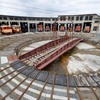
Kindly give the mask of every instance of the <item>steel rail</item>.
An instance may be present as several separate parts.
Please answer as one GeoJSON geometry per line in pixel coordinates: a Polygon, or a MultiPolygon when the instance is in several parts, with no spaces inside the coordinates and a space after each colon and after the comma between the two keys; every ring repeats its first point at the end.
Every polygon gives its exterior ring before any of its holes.
{"type": "MultiPolygon", "coordinates": [[[[7,74],[1,77],[0,78],[1,79],[17,71],[19,71],[19,69],[17,70],[15,69],[14,71],[10,72],[7,74]]],[[[15,65],[20,63],[21,62],[14,64],[15,65]]],[[[24,63],[27,64],[28,66],[28,63],[24,63]]],[[[9,66],[9,68],[10,68],[10,67],[9,66]]]]}
{"type": "Polygon", "coordinates": [[[11,66],[7,67],[3,69],[0,70],[0,72],[1,72],[6,69],[11,68],[9,67],[11,66]]]}
{"type": "Polygon", "coordinates": [[[95,92],[90,82],[88,80],[86,75],[86,78],[84,74],[84,76],[90,86],[91,89],[95,96],[97,100],[100,100],[100,99],[95,92]]]}
{"type": "Polygon", "coordinates": [[[25,80],[27,80],[29,75],[30,75],[34,72],[35,68],[33,71],[29,73],[27,77],[23,80],[15,87],[13,88],[15,89],[13,89],[6,95],[2,98],[0,99],[3,100],[13,92],[14,92],[14,90],[18,88],[24,81],[25,83],[25,80]]]}
{"type": "Polygon", "coordinates": [[[74,77],[75,76],[72,76],[74,80],[76,89],[80,100],[83,100],[83,97],[82,97],[79,89],[78,88],[77,83],[74,77]]]}
{"type": "Polygon", "coordinates": [[[67,87],[66,85],[67,89],[67,92],[68,100],[70,100],[70,96],[69,89],[68,77],[68,74],[66,74],[66,83],[67,87]]]}
{"type": "Polygon", "coordinates": [[[38,69],[42,69],[43,68],[54,60],[58,57],[60,56],[68,50],[69,50],[75,46],[75,45],[81,41],[81,38],[80,40],[76,40],[76,42],[75,41],[75,40],[71,42],[75,42],[75,43],[68,48],[67,44],[68,45],[67,43],[64,45],[60,47],[60,48],[53,52],[49,55],[36,64],[35,68],[36,66],[38,69]],[[63,49],[65,50],[62,50],[63,49]]]}
{"type": "Polygon", "coordinates": [[[41,95],[47,83],[50,72],[49,72],[45,82],[43,87],[41,91],[40,92],[40,93],[37,98],[37,100],[40,100],[41,95]]]}
{"type": "Polygon", "coordinates": [[[22,69],[20,69],[18,73],[14,76],[1,85],[0,86],[1,87],[14,78],[21,73],[29,67],[25,67],[22,69]]]}
{"type": "Polygon", "coordinates": [[[30,83],[29,83],[27,87],[23,92],[18,98],[18,100],[21,100],[22,97],[26,92],[34,81],[37,77],[41,71],[42,70],[40,70],[35,77],[35,79],[34,77],[30,83]]]}
{"type": "MultiPolygon", "coordinates": [[[[99,89],[100,88],[100,84],[92,77],[91,77],[98,85],[99,89]]],[[[99,82],[100,82],[100,81],[99,80],[99,82]]]]}
{"type": "Polygon", "coordinates": [[[54,86],[56,74],[55,73],[53,78],[52,85],[52,89],[51,93],[50,100],[53,100],[54,88],[54,86]]]}
{"type": "Polygon", "coordinates": [[[49,45],[49,49],[50,47],[55,46],[55,43],[57,44],[58,42],[59,44],[67,40],[69,38],[67,35],[66,37],[62,37],[62,38],[51,41],[49,43],[47,43],[33,50],[28,52],[29,52],[22,55],[21,56],[19,56],[20,59],[22,59],[27,57],[30,56],[30,53],[31,55],[33,54],[37,54],[39,52],[35,50],[39,50],[40,47],[42,52],[44,49],[43,47],[45,47],[46,50],[48,47],[47,45],[49,45]],[[33,53],[31,54],[31,53],[33,53]],[[29,55],[27,56],[27,55],[29,55]],[[47,46],[47,47],[46,46],[47,46]]]}
{"type": "Polygon", "coordinates": [[[1,79],[17,71],[15,70],[1,77],[0,78],[1,79]]]}

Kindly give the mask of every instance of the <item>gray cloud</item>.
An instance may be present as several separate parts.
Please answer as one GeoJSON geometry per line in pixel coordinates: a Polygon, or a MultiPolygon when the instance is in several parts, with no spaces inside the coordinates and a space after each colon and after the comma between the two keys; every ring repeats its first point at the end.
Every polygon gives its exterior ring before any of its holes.
{"type": "Polygon", "coordinates": [[[9,15],[31,16],[51,16],[49,17],[54,16],[62,15],[73,14],[77,14],[92,13],[100,13],[100,0],[8,0],[10,1],[6,0],[0,0],[0,14],[9,15]]]}

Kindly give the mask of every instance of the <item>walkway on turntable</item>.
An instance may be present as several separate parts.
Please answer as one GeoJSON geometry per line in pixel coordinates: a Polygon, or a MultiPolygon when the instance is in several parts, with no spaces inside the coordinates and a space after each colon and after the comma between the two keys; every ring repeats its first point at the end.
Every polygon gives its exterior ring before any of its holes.
{"type": "Polygon", "coordinates": [[[63,37],[55,40],[53,40],[39,47],[24,54],[19,57],[20,60],[23,60],[27,62],[30,62],[31,64],[32,65],[38,69],[41,69],[45,67],[56,59],[63,54],[74,47],[81,41],[83,41],[83,39],[79,38],[74,38],[66,36],[63,37]]]}

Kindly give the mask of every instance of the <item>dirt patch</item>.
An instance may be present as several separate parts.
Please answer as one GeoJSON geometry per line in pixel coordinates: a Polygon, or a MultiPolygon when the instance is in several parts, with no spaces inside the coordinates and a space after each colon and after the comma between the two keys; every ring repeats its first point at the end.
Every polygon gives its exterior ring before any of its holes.
{"type": "MultiPolygon", "coordinates": [[[[80,62],[83,62],[81,58],[75,55],[75,54],[79,53],[80,54],[87,54],[100,56],[100,49],[96,48],[90,49],[79,49],[76,47],[74,47],[74,48],[68,51],[61,56],[53,62],[43,69],[43,70],[57,73],[63,74],[67,74],[68,72],[67,66],[69,62],[70,58],[69,60],[69,57],[72,56],[80,62]]],[[[85,70],[89,70],[87,71],[90,72],[93,70],[86,66],[83,67],[87,69],[85,70]]],[[[93,44],[88,42],[89,45],[91,45],[95,47],[97,47],[93,44]]],[[[81,71],[77,71],[77,73],[83,73],[81,71]]],[[[83,42],[86,43],[87,43],[87,42],[83,42]]]]}
{"type": "Polygon", "coordinates": [[[53,73],[66,74],[68,73],[67,67],[65,66],[67,66],[69,57],[71,56],[74,51],[74,49],[72,49],[68,51],[54,61],[43,69],[43,70],[53,72],[53,73]]]}

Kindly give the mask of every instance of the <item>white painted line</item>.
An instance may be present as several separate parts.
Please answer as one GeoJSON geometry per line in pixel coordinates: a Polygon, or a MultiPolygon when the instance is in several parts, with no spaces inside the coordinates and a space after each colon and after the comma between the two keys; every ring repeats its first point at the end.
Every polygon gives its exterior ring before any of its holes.
{"type": "MultiPolygon", "coordinates": [[[[65,100],[67,97],[55,95],[53,95],[54,100],[55,99],[59,99],[58,98],[61,100],[65,100]],[[62,98],[64,99],[61,99],[62,98]]],[[[32,88],[30,88],[27,90],[33,93],[39,94],[41,92],[32,88]]],[[[11,89],[15,88],[9,83],[5,84],[8,86],[9,86],[10,90],[11,89]]],[[[17,94],[21,94],[22,92],[16,89],[14,92],[17,94]]],[[[42,96],[46,97],[44,96],[48,97],[46,96],[50,97],[50,94],[42,93],[42,96]]],[[[26,89],[28,87],[26,86],[22,84],[21,83],[20,87],[26,89]]],[[[12,80],[18,84],[20,83],[14,79],[12,80]]],[[[5,82],[5,80],[3,78],[1,81],[5,82]]],[[[25,96],[24,94],[25,98],[27,97],[25,96]]],[[[72,99],[75,100],[77,99],[72,99]]],[[[60,90],[60,92],[61,92],[61,91],[60,90]]],[[[30,97],[31,97],[31,96],[30,95],[30,97]]],[[[32,96],[32,98],[33,98],[33,97],[32,96]]]]}
{"type": "Polygon", "coordinates": [[[1,79],[1,80],[4,84],[6,81],[5,79],[1,79]]]}
{"type": "Polygon", "coordinates": [[[8,72],[6,70],[2,71],[6,74],[8,74],[8,72]]]}
{"type": "Polygon", "coordinates": [[[10,75],[8,75],[9,80],[11,78],[13,77],[10,75]]]}
{"type": "MultiPolygon", "coordinates": [[[[6,94],[0,87],[0,94],[4,97],[6,94]]],[[[6,100],[14,100],[9,97],[7,97],[6,100]]]]}
{"type": "Polygon", "coordinates": [[[1,73],[0,75],[0,79],[2,77],[1,73]]]}
{"type": "Polygon", "coordinates": [[[19,73],[17,72],[12,73],[15,75],[19,73]]]}
{"type": "MultiPolygon", "coordinates": [[[[6,74],[8,74],[8,72],[6,70],[2,71],[6,74]]],[[[12,73],[15,75],[18,73],[16,72],[12,73]]],[[[10,76],[9,74],[8,76],[10,76]]]]}
{"type": "MultiPolygon", "coordinates": [[[[37,99],[33,97],[26,94],[23,96],[28,99],[31,98],[33,98],[29,100],[32,100],[37,99]]],[[[11,89],[15,88],[9,83],[5,84],[11,89]]],[[[22,92],[16,89],[14,92],[19,95],[20,94],[22,94],[22,92]]],[[[0,89],[0,93],[2,93],[2,97],[3,96],[7,95],[0,89]]],[[[7,82],[3,79],[1,81],[3,82],[7,82]]],[[[7,100],[12,100],[10,98],[7,100]]]]}
{"type": "Polygon", "coordinates": [[[9,70],[14,71],[14,69],[10,67],[9,70]]]}
{"type": "Polygon", "coordinates": [[[37,100],[37,99],[27,94],[23,94],[25,95],[23,97],[28,99],[31,100],[37,100]]]}
{"type": "Polygon", "coordinates": [[[4,69],[4,67],[1,67],[1,69],[4,69]]]}
{"type": "MultiPolygon", "coordinates": [[[[43,85],[36,82],[34,82],[32,83],[33,87],[34,85],[39,87],[42,88],[43,86],[43,85]]],[[[54,91],[62,92],[66,92],[66,89],[62,89],[54,88],[54,91]]],[[[50,90],[52,90],[52,88],[47,86],[46,85],[45,89],[50,90]]],[[[69,91],[71,94],[75,94],[75,92],[71,90],[69,91]]]]}
{"type": "MultiPolygon", "coordinates": [[[[67,97],[55,95],[53,95],[53,98],[57,99],[60,98],[61,100],[65,100],[67,97]],[[62,98],[64,99],[61,99],[62,98]]],[[[27,90],[33,93],[39,94],[41,92],[32,88],[30,88],[27,90]]],[[[49,97],[50,97],[50,94],[45,93],[42,93],[42,96],[46,97],[44,96],[49,97]]],[[[21,85],[20,86],[25,89],[26,88],[28,87],[26,86],[24,86],[23,84],[21,85]]]]}
{"type": "Polygon", "coordinates": [[[11,65],[7,65],[2,67],[0,68],[3,69],[9,67],[11,65]]]}
{"type": "Polygon", "coordinates": [[[8,83],[6,83],[7,87],[8,85],[11,90],[14,89],[14,85],[13,87],[12,84],[8,83]]]}
{"type": "MultiPolygon", "coordinates": [[[[53,95],[53,98],[58,99],[59,98],[61,100],[65,100],[67,97],[55,95],[53,95]],[[64,99],[61,99],[62,98],[64,99]]],[[[30,88],[27,90],[33,93],[39,94],[41,92],[32,88],[30,88]]],[[[9,83],[5,84],[11,89],[15,88],[9,83]]],[[[22,92],[16,89],[14,92],[19,95],[20,94],[22,94],[22,92]]],[[[28,94],[24,94],[25,99],[26,98],[28,97],[32,99],[33,98],[35,97],[33,97],[28,95],[28,94]],[[25,96],[27,95],[27,97],[25,96]]],[[[46,96],[50,97],[50,94],[42,93],[42,96],[46,97],[44,96],[48,97],[46,96]]],[[[22,84],[21,83],[20,87],[26,89],[28,87],[26,86],[22,84]]],[[[3,82],[6,82],[4,81],[6,80],[2,79],[3,82]]],[[[16,81],[15,80],[15,82],[16,82],[16,81]]],[[[17,81],[17,83],[18,83],[18,82],[17,81]]]]}
{"type": "Polygon", "coordinates": [[[6,56],[1,56],[1,64],[9,63],[8,62],[8,60],[6,56]]]}
{"type": "MultiPolygon", "coordinates": [[[[33,87],[34,85],[39,87],[42,88],[43,86],[43,85],[36,82],[34,82],[32,83],[33,87]]],[[[55,91],[58,91],[61,92],[59,91],[66,92],[66,89],[62,89],[54,88],[55,91]]],[[[24,79],[26,79],[20,75],[16,76],[23,80],[24,79]]],[[[45,89],[49,90],[53,90],[52,89],[51,87],[47,87],[46,85],[45,89]]],[[[17,80],[13,79],[12,81],[18,84],[19,82],[17,80]]],[[[75,92],[70,90],[69,92],[73,94],[75,94],[75,92]]],[[[30,80],[26,80],[26,83],[30,83],[31,81],[30,80]]],[[[7,74],[9,73],[5,70],[4,73],[7,74]]],[[[8,76],[9,80],[11,77],[9,74],[8,76]]],[[[15,76],[17,74],[15,71],[15,76]]]]}
{"type": "Polygon", "coordinates": [[[18,85],[20,82],[15,79],[12,79],[12,81],[18,85]]]}
{"type": "MultiPolygon", "coordinates": [[[[67,92],[67,90],[65,89],[54,88],[54,91],[65,92],[67,92]]],[[[75,91],[71,90],[69,90],[69,93],[74,94],[75,94],[75,91]]]]}
{"type": "Polygon", "coordinates": [[[28,83],[32,82],[29,80],[24,81],[27,83],[28,83]]]}
{"type": "Polygon", "coordinates": [[[17,69],[18,70],[19,70],[27,66],[23,66],[17,69]]]}
{"type": "Polygon", "coordinates": [[[20,75],[16,76],[23,80],[26,79],[22,76],[20,75]]]}
{"type": "MultiPolygon", "coordinates": [[[[54,88],[54,91],[63,92],[67,93],[65,92],[67,92],[66,89],[64,89],[54,88]]],[[[35,86],[42,88],[43,86],[43,85],[36,82],[33,82],[32,85],[35,86]]],[[[15,79],[12,79],[12,80],[14,83],[19,84],[20,82],[15,79]]],[[[47,87],[46,85],[45,89],[49,90],[53,90],[52,89],[51,87],[47,87]]],[[[23,80],[24,79],[26,79],[20,75],[18,75],[19,78],[23,80]]],[[[69,91],[71,94],[75,94],[75,92],[71,90],[69,91]]],[[[32,82],[29,80],[24,81],[27,83],[28,83],[32,82]]],[[[7,76],[10,80],[11,76],[10,75],[7,76]]],[[[6,73],[7,75],[7,71],[3,71],[6,73]]],[[[23,87],[25,86],[23,85],[22,85],[23,87]]],[[[17,74],[17,73],[16,72],[16,74],[17,74]]]]}
{"type": "MultiPolygon", "coordinates": [[[[35,86],[42,88],[43,86],[43,85],[36,82],[33,82],[32,85],[35,86]]],[[[65,92],[66,92],[66,89],[62,89],[54,88],[55,91],[62,92],[60,91],[65,92]]],[[[13,79],[11,80],[17,84],[19,84],[19,82],[15,79],[13,79]]],[[[53,90],[52,89],[51,87],[47,87],[46,85],[45,89],[49,90],[53,90]]],[[[26,79],[20,75],[17,76],[23,80],[24,79],[26,79]]],[[[71,94],[75,94],[75,92],[71,90],[69,91],[71,94]]],[[[24,81],[27,83],[28,83],[32,82],[29,80],[24,81]]],[[[11,77],[9,74],[8,76],[9,80],[11,77]]]]}
{"type": "MultiPolygon", "coordinates": [[[[67,100],[69,98],[65,97],[56,95],[53,95],[53,99],[62,100],[67,100]]],[[[75,100],[76,100],[76,99],[75,98],[75,100]]]]}

